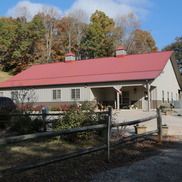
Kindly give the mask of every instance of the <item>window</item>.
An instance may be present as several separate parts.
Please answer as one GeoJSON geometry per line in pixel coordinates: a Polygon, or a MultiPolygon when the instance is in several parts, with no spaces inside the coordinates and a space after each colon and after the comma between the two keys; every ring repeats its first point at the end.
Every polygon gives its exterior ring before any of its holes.
{"type": "Polygon", "coordinates": [[[167,92],[167,101],[169,104],[169,92],[167,92]]]}
{"type": "Polygon", "coordinates": [[[71,98],[75,100],[78,99],[80,99],[80,89],[71,89],[71,98]]]}
{"type": "Polygon", "coordinates": [[[14,102],[17,102],[18,100],[18,91],[12,91],[11,93],[11,97],[14,102]]]}
{"type": "Polygon", "coordinates": [[[3,92],[0,92],[0,97],[3,97],[3,92]]]}
{"type": "Polygon", "coordinates": [[[53,90],[53,100],[56,100],[61,99],[61,90],[53,90]]]}
{"type": "Polygon", "coordinates": [[[164,91],[162,91],[162,100],[163,104],[165,99],[164,98],[164,91]]]}

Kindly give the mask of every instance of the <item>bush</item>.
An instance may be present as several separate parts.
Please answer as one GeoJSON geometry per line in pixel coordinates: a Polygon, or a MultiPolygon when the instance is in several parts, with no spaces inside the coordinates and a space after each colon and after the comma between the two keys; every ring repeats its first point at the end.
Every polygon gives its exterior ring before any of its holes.
{"type": "Polygon", "coordinates": [[[168,111],[171,111],[172,109],[171,105],[168,103],[163,103],[165,104],[161,104],[159,108],[160,108],[161,112],[165,112],[164,113],[168,111]]]}
{"type": "Polygon", "coordinates": [[[0,129],[4,129],[8,128],[10,122],[11,116],[9,114],[11,113],[7,112],[0,112],[0,129]]]}
{"type": "Polygon", "coordinates": [[[64,111],[69,111],[70,107],[70,105],[68,104],[63,104],[65,105],[61,105],[61,110],[64,111]]]}
{"type": "MultiPolygon", "coordinates": [[[[56,123],[55,128],[57,130],[73,128],[75,128],[90,125],[96,124],[98,120],[94,113],[93,108],[88,105],[84,105],[84,106],[80,108],[79,109],[77,105],[72,105],[69,111],[65,112],[65,114],[62,119],[61,119],[56,123]]],[[[77,134],[72,134],[68,136],[64,137],[66,139],[70,141],[74,141],[78,139],[88,139],[91,135],[91,133],[85,132],[77,134]]],[[[93,135],[93,132],[92,133],[93,135]]]]}
{"type": "Polygon", "coordinates": [[[32,131],[35,132],[40,132],[43,127],[44,123],[42,119],[38,118],[37,118],[33,120],[32,119],[31,125],[32,131]]]}
{"type": "Polygon", "coordinates": [[[61,107],[59,106],[53,106],[48,109],[51,111],[61,111],[61,107]]]}
{"type": "Polygon", "coordinates": [[[34,106],[32,110],[35,111],[41,112],[43,107],[45,106],[42,105],[38,105],[34,106]]]}
{"type": "Polygon", "coordinates": [[[81,109],[87,111],[94,112],[94,111],[96,107],[97,106],[93,103],[86,101],[81,104],[81,109]]]}
{"type": "Polygon", "coordinates": [[[20,117],[15,116],[11,118],[11,127],[10,125],[11,131],[16,132],[19,134],[25,134],[33,132],[30,130],[32,130],[31,125],[32,120],[31,119],[28,115],[24,115],[26,116],[18,116],[20,117]]]}
{"type": "Polygon", "coordinates": [[[41,130],[43,126],[43,122],[42,120],[37,118],[33,120],[32,120],[30,116],[25,114],[25,115],[20,116],[12,117],[10,121],[10,130],[17,133],[18,134],[25,134],[37,132],[41,131],[41,130]]]}

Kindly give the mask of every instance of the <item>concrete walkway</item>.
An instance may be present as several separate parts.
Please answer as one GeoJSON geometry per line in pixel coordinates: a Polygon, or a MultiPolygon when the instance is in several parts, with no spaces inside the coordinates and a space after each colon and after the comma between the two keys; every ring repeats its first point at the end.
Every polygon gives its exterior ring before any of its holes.
{"type": "Polygon", "coordinates": [[[90,181],[95,182],[100,182],[104,181],[111,182],[181,182],[182,180],[182,143],[177,143],[175,148],[165,149],[161,150],[160,154],[141,161],[136,162],[133,164],[126,166],[109,170],[100,174],[97,175],[90,181]]]}
{"type": "MultiPolygon", "coordinates": [[[[154,111],[149,112],[145,112],[141,110],[123,110],[119,111],[114,111],[113,114],[113,122],[117,122],[116,123],[120,122],[124,122],[132,120],[144,118],[156,114],[156,112],[154,111]]],[[[167,124],[169,128],[168,133],[170,135],[182,135],[182,116],[178,116],[177,117],[178,113],[176,113],[172,115],[162,115],[162,122],[163,124],[167,124]]],[[[149,131],[157,129],[157,123],[156,119],[153,119],[153,120],[143,123],[140,124],[143,125],[147,126],[147,131],[149,131]]],[[[129,132],[127,133],[134,133],[134,127],[132,126],[128,127],[125,129],[129,132]]],[[[180,113],[182,112],[180,111],[179,111],[180,113]]]]}

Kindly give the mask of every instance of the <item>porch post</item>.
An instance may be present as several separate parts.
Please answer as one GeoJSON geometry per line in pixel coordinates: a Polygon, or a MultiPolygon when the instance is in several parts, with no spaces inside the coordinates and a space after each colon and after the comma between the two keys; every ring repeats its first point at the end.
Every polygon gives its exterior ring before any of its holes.
{"type": "Polygon", "coordinates": [[[147,82],[147,89],[148,103],[148,113],[150,110],[151,103],[150,92],[150,85],[148,81],[147,82]]]}
{"type": "Polygon", "coordinates": [[[118,91],[117,92],[117,108],[119,111],[120,107],[120,97],[119,99],[120,95],[118,91]]]}

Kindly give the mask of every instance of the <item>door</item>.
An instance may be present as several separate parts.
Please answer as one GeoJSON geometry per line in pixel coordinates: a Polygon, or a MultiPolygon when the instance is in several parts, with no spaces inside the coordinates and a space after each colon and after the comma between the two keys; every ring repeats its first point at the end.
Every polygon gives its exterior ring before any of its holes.
{"type": "Polygon", "coordinates": [[[121,108],[128,108],[129,109],[130,102],[129,95],[129,91],[122,91],[122,94],[120,100],[121,98],[120,104],[121,102],[121,108]]]}

